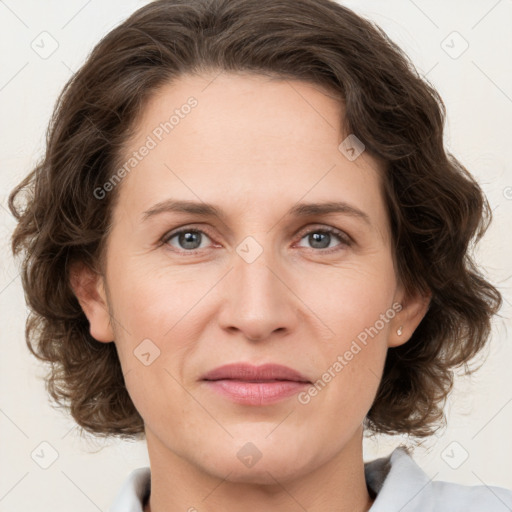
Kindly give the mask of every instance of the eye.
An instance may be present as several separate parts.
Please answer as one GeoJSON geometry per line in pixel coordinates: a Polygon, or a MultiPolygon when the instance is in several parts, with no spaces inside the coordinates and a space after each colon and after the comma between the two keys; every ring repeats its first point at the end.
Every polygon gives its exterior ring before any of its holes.
{"type": "Polygon", "coordinates": [[[343,232],[333,228],[319,228],[311,229],[302,235],[301,240],[306,239],[311,244],[313,249],[318,249],[324,252],[333,252],[339,250],[344,247],[352,245],[351,244],[350,238],[343,232]],[[331,244],[333,237],[338,239],[341,243],[333,248],[331,244]],[[330,250],[323,251],[328,248],[330,250]]]}
{"type": "Polygon", "coordinates": [[[201,243],[204,237],[209,238],[205,232],[201,230],[189,228],[186,228],[176,231],[165,236],[161,241],[165,244],[169,244],[174,247],[177,247],[169,242],[175,238],[178,245],[177,249],[181,250],[184,252],[191,252],[202,248],[201,243]]]}

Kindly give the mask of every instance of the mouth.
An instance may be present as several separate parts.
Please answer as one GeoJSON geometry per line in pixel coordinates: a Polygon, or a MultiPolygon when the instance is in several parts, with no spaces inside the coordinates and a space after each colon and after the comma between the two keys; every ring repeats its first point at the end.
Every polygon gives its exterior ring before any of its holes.
{"type": "Polygon", "coordinates": [[[254,366],[243,363],[225,365],[209,372],[201,379],[211,390],[235,403],[246,405],[261,406],[278,402],[295,394],[312,383],[306,377],[295,370],[281,365],[269,364],[258,366],[254,366]]]}

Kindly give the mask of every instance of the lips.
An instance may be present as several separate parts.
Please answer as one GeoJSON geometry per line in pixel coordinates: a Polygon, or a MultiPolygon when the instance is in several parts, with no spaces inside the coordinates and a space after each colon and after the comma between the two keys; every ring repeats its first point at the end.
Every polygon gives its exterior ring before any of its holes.
{"type": "Polygon", "coordinates": [[[270,406],[293,396],[311,384],[307,377],[288,367],[276,364],[267,364],[256,366],[246,363],[235,363],[219,367],[207,373],[202,377],[202,381],[208,390],[212,391],[223,398],[240,405],[249,406],[270,406]]]}
{"type": "Polygon", "coordinates": [[[223,380],[233,380],[258,383],[260,382],[293,381],[293,382],[310,383],[308,378],[292,368],[277,364],[267,364],[256,366],[245,363],[235,363],[221,366],[214,369],[202,376],[202,380],[212,381],[223,380]]]}

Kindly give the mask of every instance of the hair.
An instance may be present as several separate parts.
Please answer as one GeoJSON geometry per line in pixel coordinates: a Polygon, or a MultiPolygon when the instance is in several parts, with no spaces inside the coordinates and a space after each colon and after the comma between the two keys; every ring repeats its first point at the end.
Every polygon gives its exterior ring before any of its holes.
{"type": "Polygon", "coordinates": [[[46,135],[46,151],[35,167],[9,194],[9,207],[18,222],[12,236],[12,254],[23,253],[21,276],[29,311],[24,335],[31,353],[51,366],[45,380],[48,392],[58,406],[66,408],[82,429],[98,435],[134,438],[144,433],[144,424],[127,391],[115,344],[98,342],[90,334],[88,321],[70,285],[70,266],[78,261],[103,276],[105,248],[120,187],[98,199],[93,191],[107,183],[123,160],[123,150],[150,98],[162,87],[184,75],[212,72],[252,73],[281,79],[306,81],[338,94],[346,112],[339,125],[362,141],[368,153],[384,162],[382,187],[392,233],[392,250],[396,272],[407,293],[431,294],[429,309],[407,343],[388,349],[381,383],[364,423],[368,433],[405,434],[418,438],[429,437],[444,418],[444,403],[453,385],[453,368],[463,366],[467,375],[473,372],[466,364],[483,349],[491,333],[491,320],[502,305],[502,294],[482,276],[471,253],[491,222],[491,209],[480,187],[466,169],[442,144],[446,109],[435,88],[419,75],[411,61],[381,28],[332,0],[158,0],[143,6],[100,40],[79,70],[69,79],[58,98],[46,135]],[[17,197],[24,191],[24,202],[17,197]]]}

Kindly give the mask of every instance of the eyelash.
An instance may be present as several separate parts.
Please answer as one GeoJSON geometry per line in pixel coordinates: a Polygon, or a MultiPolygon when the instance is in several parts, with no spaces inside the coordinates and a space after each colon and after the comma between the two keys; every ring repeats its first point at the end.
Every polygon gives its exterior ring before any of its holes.
{"type": "MultiPolygon", "coordinates": [[[[342,250],[343,247],[349,247],[353,244],[351,238],[343,232],[331,227],[325,227],[319,228],[317,227],[305,232],[301,232],[299,240],[300,241],[305,237],[313,233],[319,233],[335,235],[341,243],[340,245],[333,248],[325,249],[320,249],[310,248],[311,251],[318,252],[325,254],[330,254],[342,250]]],[[[209,238],[214,241],[213,237],[206,230],[189,227],[185,227],[175,231],[173,231],[164,235],[160,241],[162,245],[168,244],[170,240],[180,234],[189,232],[205,234],[209,238]]],[[[172,246],[171,250],[178,253],[184,254],[188,254],[192,256],[206,249],[179,250],[173,247],[172,246]]]]}

